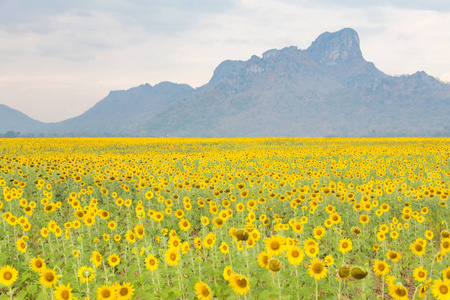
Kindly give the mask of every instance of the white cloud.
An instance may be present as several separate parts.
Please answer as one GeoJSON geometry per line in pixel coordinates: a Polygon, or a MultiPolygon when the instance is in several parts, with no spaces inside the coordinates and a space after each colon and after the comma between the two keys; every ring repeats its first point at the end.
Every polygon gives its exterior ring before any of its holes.
{"type": "Polygon", "coordinates": [[[450,7],[444,2],[436,2],[440,10],[414,1],[408,9],[405,2],[384,1],[372,6],[359,4],[351,0],[333,6],[329,0],[314,1],[274,0],[208,1],[147,1],[93,0],[80,7],[76,1],[27,1],[28,7],[21,1],[7,0],[0,3],[0,102],[22,111],[34,118],[46,121],[57,121],[80,114],[106,96],[110,90],[125,89],[147,82],[152,85],[165,80],[199,86],[206,83],[219,63],[227,59],[247,60],[254,54],[259,56],[266,50],[294,45],[305,50],[315,38],[324,31],[336,31],[350,26],[359,32],[363,56],[389,75],[404,74],[422,70],[443,80],[448,77],[450,66],[448,55],[450,48],[450,7]]]}

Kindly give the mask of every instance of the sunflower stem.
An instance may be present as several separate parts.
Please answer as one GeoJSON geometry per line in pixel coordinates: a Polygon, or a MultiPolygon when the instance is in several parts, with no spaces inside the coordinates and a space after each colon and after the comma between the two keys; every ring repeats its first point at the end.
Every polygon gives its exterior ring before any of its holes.
{"type": "Polygon", "coordinates": [[[316,300],[318,300],[318,281],[316,278],[315,280],[316,287],[315,292],[316,296],[316,300]]]}

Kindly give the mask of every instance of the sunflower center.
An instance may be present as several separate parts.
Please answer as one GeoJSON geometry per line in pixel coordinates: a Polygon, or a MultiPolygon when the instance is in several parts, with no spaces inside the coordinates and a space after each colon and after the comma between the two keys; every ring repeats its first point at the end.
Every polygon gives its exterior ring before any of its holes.
{"type": "Polygon", "coordinates": [[[150,260],[149,264],[150,262],[150,265],[155,265],[155,261],[154,260],[150,260]]]}
{"type": "Polygon", "coordinates": [[[111,292],[108,290],[106,289],[102,291],[101,294],[103,298],[109,298],[111,296],[111,292]]]}
{"type": "Polygon", "coordinates": [[[344,249],[348,247],[348,243],[346,242],[345,241],[342,245],[342,249],[343,247],[344,249]]]}
{"type": "Polygon", "coordinates": [[[421,271],[418,273],[419,278],[420,277],[421,278],[425,277],[425,272],[421,271]]]}
{"type": "Polygon", "coordinates": [[[278,250],[280,247],[280,243],[277,241],[273,241],[270,246],[270,248],[274,250],[278,250]]]}
{"type": "Polygon", "coordinates": [[[111,260],[112,262],[116,262],[117,260],[117,258],[116,257],[112,257],[111,260]]]}
{"type": "Polygon", "coordinates": [[[239,287],[243,288],[247,287],[247,283],[246,279],[237,279],[236,282],[239,287]]]}
{"type": "Polygon", "coordinates": [[[123,286],[120,290],[120,292],[119,292],[121,296],[126,296],[129,292],[128,288],[124,287],[123,286]]]}
{"type": "Polygon", "coordinates": [[[43,264],[42,263],[40,260],[38,260],[35,262],[35,266],[38,268],[41,268],[43,264]]]}
{"type": "Polygon", "coordinates": [[[295,258],[299,257],[300,253],[298,252],[300,251],[294,250],[291,252],[291,256],[295,258]]]}
{"type": "Polygon", "coordinates": [[[440,285],[439,290],[441,294],[445,295],[449,293],[449,289],[447,285],[440,285]]]}
{"type": "Polygon", "coordinates": [[[385,269],[385,265],[384,264],[380,264],[378,267],[378,268],[380,271],[384,271],[385,269]]]}
{"type": "Polygon", "coordinates": [[[46,273],[45,276],[45,280],[49,282],[53,282],[53,281],[55,278],[53,273],[46,273]]]}
{"type": "Polygon", "coordinates": [[[443,243],[443,248],[446,249],[450,247],[450,242],[446,241],[443,243]]]}
{"type": "Polygon", "coordinates": [[[7,281],[11,279],[12,277],[12,273],[10,271],[6,271],[3,275],[3,278],[7,281]]]}
{"type": "Polygon", "coordinates": [[[201,293],[203,297],[208,297],[210,294],[210,292],[208,288],[207,287],[203,287],[201,290],[201,293]]]}
{"type": "Polygon", "coordinates": [[[319,274],[323,271],[323,266],[320,264],[315,264],[313,267],[313,269],[314,273],[319,274]]]}
{"type": "Polygon", "coordinates": [[[396,295],[401,296],[405,296],[407,292],[406,291],[406,290],[401,288],[397,288],[395,292],[396,295]]]}
{"type": "Polygon", "coordinates": [[[175,253],[171,253],[170,255],[170,259],[174,261],[176,260],[176,254],[175,253]]]}
{"type": "Polygon", "coordinates": [[[420,252],[424,249],[423,248],[420,244],[416,244],[415,246],[415,250],[419,252],[420,252]]]}
{"type": "Polygon", "coordinates": [[[63,290],[60,295],[62,299],[69,299],[70,297],[69,291],[65,290],[63,290]]]}

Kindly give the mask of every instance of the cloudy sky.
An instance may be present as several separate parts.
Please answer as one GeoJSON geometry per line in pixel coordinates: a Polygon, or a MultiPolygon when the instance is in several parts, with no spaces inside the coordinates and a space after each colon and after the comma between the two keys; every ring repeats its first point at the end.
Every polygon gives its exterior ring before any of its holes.
{"type": "Polygon", "coordinates": [[[248,60],[253,54],[260,56],[266,50],[294,45],[305,50],[319,34],[326,31],[333,32],[348,26],[355,29],[360,36],[362,52],[366,60],[371,61],[381,70],[390,75],[410,74],[422,70],[444,81],[450,81],[450,0],[427,1],[417,0],[343,0],[95,0],[0,0],[0,103],[21,111],[35,119],[47,122],[58,121],[81,114],[107,95],[110,90],[127,89],[145,83],[153,85],[162,81],[170,81],[198,87],[208,82],[216,66],[225,59],[248,60]]]}

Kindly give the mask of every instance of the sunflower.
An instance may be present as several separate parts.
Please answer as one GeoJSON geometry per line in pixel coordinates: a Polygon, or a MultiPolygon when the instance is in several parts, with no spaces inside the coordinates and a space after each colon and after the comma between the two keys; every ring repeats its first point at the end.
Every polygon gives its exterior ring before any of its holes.
{"type": "Polygon", "coordinates": [[[181,230],[185,231],[189,230],[191,226],[190,222],[186,219],[185,220],[184,218],[179,221],[179,226],[181,230]]]}
{"type": "Polygon", "coordinates": [[[223,275],[224,279],[228,281],[229,279],[233,274],[232,268],[231,266],[227,266],[224,268],[223,275]]]}
{"type": "Polygon", "coordinates": [[[136,238],[141,239],[145,236],[145,231],[144,227],[140,224],[139,224],[134,227],[134,231],[136,236],[136,238]]]}
{"type": "Polygon", "coordinates": [[[213,223],[215,227],[219,228],[224,226],[225,224],[224,220],[220,217],[216,217],[213,219],[213,223]]]}
{"type": "Polygon", "coordinates": [[[108,260],[108,264],[112,267],[114,267],[121,263],[121,258],[116,254],[111,254],[113,255],[109,255],[108,260]]]}
{"type": "Polygon", "coordinates": [[[401,258],[401,254],[397,252],[389,250],[387,254],[386,253],[387,258],[393,262],[398,262],[401,258]]]}
{"type": "Polygon", "coordinates": [[[210,232],[204,237],[203,244],[206,249],[209,249],[213,247],[215,243],[216,239],[216,237],[214,233],[210,232]]]}
{"type": "Polygon", "coordinates": [[[304,253],[302,249],[300,247],[296,246],[293,246],[289,248],[286,253],[286,256],[290,264],[294,266],[302,263],[304,257],[304,253]]]}
{"type": "Polygon", "coordinates": [[[441,250],[446,253],[449,252],[450,252],[450,238],[446,238],[442,240],[440,246],[441,246],[441,250]]]}
{"type": "Polygon", "coordinates": [[[219,247],[221,253],[224,254],[228,254],[229,252],[229,247],[227,243],[226,242],[222,242],[219,247]]]}
{"type": "Polygon", "coordinates": [[[40,283],[44,286],[48,288],[50,288],[58,282],[59,275],[56,275],[56,271],[53,269],[49,269],[47,268],[41,272],[40,275],[40,283]]]}
{"type": "Polygon", "coordinates": [[[37,258],[35,257],[31,259],[29,263],[30,267],[34,272],[39,273],[45,269],[46,267],[45,261],[39,256],[37,258]]]}
{"type": "Polygon", "coordinates": [[[414,255],[418,256],[422,256],[425,252],[425,248],[420,242],[410,243],[410,247],[414,255]]]}
{"type": "Polygon", "coordinates": [[[92,281],[95,277],[95,272],[93,268],[91,267],[83,266],[78,270],[77,275],[81,282],[85,283],[89,281],[92,281]]]}
{"type": "Polygon", "coordinates": [[[102,258],[101,254],[97,251],[93,251],[91,258],[91,260],[92,264],[96,266],[96,267],[100,266],[100,265],[102,262],[102,258]]]}
{"type": "Polygon", "coordinates": [[[62,284],[60,284],[53,293],[56,299],[57,300],[71,300],[73,299],[72,290],[70,287],[70,283],[66,285],[62,284]]]}
{"type": "Polygon", "coordinates": [[[433,239],[434,235],[434,233],[430,230],[426,230],[425,235],[425,237],[429,240],[433,239]]]}
{"type": "Polygon", "coordinates": [[[132,285],[128,282],[126,283],[121,284],[123,285],[118,285],[116,288],[115,296],[116,296],[115,300],[131,300],[134,293],[134,289],[132,285]]]}
{"type": "Polygon", "coordinates": [[[374,262],[373,267],[375,273],[380,276],[384,276],[388,274],[390,266],[383,260],[378,260],[377,258],[374,262]]]}
{"type": "Polygon", "coordinates": [[[25,253],[25,252],[27,248],[27,246],[25,242],[22,238],[21,238],[17,240],[16,245],[19,252],[24,253],[25,253]]]}
{"type": "Polygon", "coordinates": [[[443,276],[444,280],[450,282],[450,267],[447,267],[447,268],[443,270],[443,276]]]}
{"type": "Polygon", "coordinates": [[[149,254],[145,259],[145,265],[148,270],[153,271],[157,270],[158,266],[158,261],[156,257],[151,254],[149,254]]]}
{"type": "Polygon", "coordinates": [[[104,285],[97,289],[97,298],[98,300],[102,300],[115,299],[115,292],[113,288],[113,287],[108,286],[104,285]]]}
{"type": "Polygon", "coordinates": [[[318,259],[313,259],[308,267],[308,269],[310,276],[316,280],[321,280],[321,279],[326,277],[327,275],[328,268],[325,266],[325,262],[322,262],[324,261],[318,259]]]}
{"type": "Polygon", "coordinates": [[[350,277],[350,271],[351,271],[349,267],[348,266],[344,266],[338,269],[338,276],[340,280],[345,280],[350,277]]]}
{"type": "Polygon", "coordinates": [[[135,243],[136,241],[136,237],[134,233],[133,232],[129,230],[126,234],[126,239],[128,243],[135,243]]]}
{"type": "Polygon", "coordinates": [[[370,219],[368,215],[361,215],[359,218],[360,223],[364,224],[368,224],[370,219]]]}
{"type": "Polygon", "coordinates": [[[180,254],[177,248],[170,248],[166,251],[165,256],[165,260],[169,266],[177,266],[178,262],[180,258],[180,254]]]}
{"type": "Polygon", "coordinates": [[[426,296],[426,295],[431,283],[431,279],[430,278],[424,283],[426,284],[423,284],[419,291],[419,299],[420,299],[426,296]]]}
{"type": "Polygon", "coordinates": [[[315,245],[307,245],[305,248],[305,252],[308,257],[315,257],[317,256],[319,251],[319,247],[315,245]]]}
{"type": "Polygon", "coordinates": [[[250,285],[248,280],[246,277],[239,274],[233,274],[229,279],[229,285],[233,288],[234,292],[239,294],[242,295],[246,294],[250,289],[250,285]]]}
{"type": "Polygon", "coordinates": [[[390,285],[389,288],[389,292],[393,299],[394,298],[396,300],[408,300],[408,292],[406,288],[402,286],[398,285],[390,285]]]}
{"type": "Polygon", "coordinates": [[[418,282],[422,282],[426,280],[427,278],[427,271],[421,266],[420,266],[413,271],[413,275],[414,279],[418,282]]]}
{"type": "Polygon", "coordinates": [[[19,272],[14,267],[7,265],[5,266],[3,266],[0,270],[0,284],[2,284],[5,286],[7,286],[11,285],[17,280],[19,272]]]}
{"type": "Polygon", "coordinates": [[[351,251],[352,249],[352,245],[353,245],[351,240],[347,238],[343,238],[345,239],[341,239],[339,243],[339,251],[343,253],[344,254],[351,251]]]}
{"type": "Polygon", "coordinates": [[[211,291],[208,285],[202,281],[198,281],[195,286],[195,293],[197,294],[197,298],[203,300],[207,300],[211,299],[211,291]]]}
{"type": "Polygon", "coordinates": [[[320,225],[313,229],[314,238],[318,240],[324,237],[326,233],[326,229],[322,226],[320,225]]]}
{"type": "Polygon", "coordinates": [[[443,281],[440,279],[438,279],[433,281],[432,290],[432,294],[439,300],[446,300],[450,299],[450,289],[449,282],[447,281],[443,281]]]}

